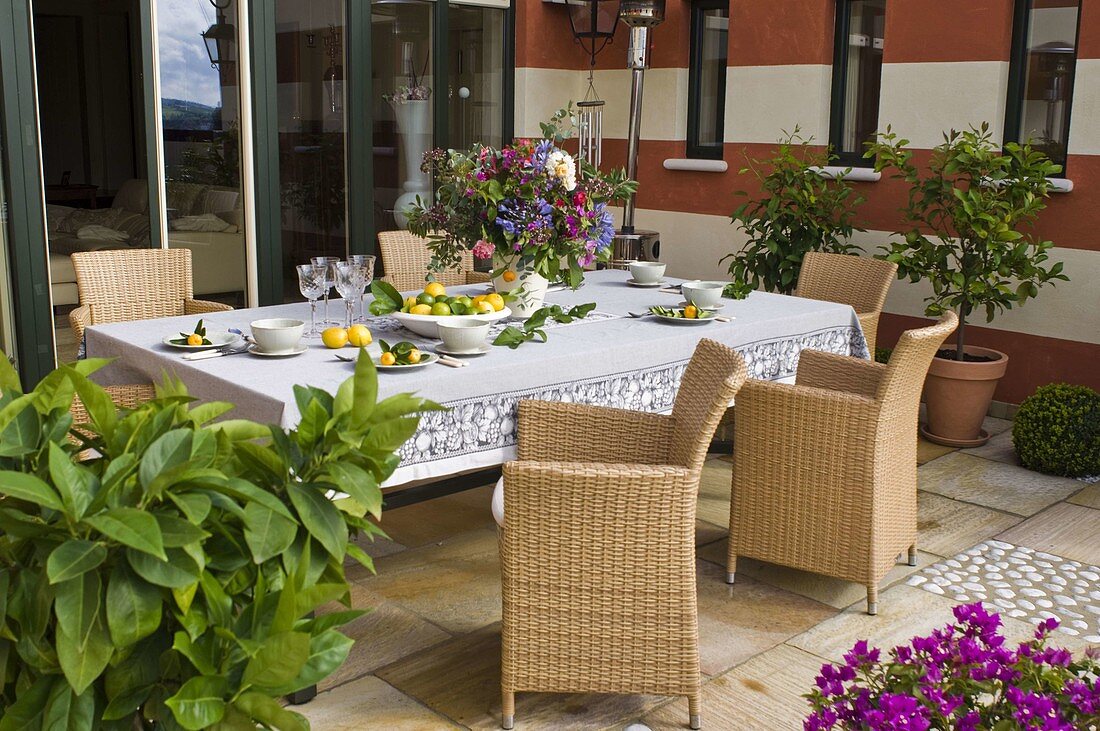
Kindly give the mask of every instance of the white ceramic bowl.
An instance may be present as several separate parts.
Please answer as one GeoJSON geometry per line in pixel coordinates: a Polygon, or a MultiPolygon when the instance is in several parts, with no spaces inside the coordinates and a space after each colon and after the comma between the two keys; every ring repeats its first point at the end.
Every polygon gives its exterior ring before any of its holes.
{"type": "Polygon", "coordinates": [[[438,323],[458,319],[474,319],[489,323],[509,317],[512,314],[510,308],[506,307],[500,311],[481,315],[467,316],[455,316],[415,315],[398,311],[393,312],[392,316],[396,319],[406,328],[414,333],[430,339],[440,339],[438,323]]]}
{"type": "Polygon", "coordinates": [[[695,280],[682,282],[681,289],[684,299],[701,308],[710,308],[715,307],[719,304],[726,283],[717,281],[702,281],[695,280]]]}
{"type": "Polygon", "coordinates": [[[644,284],[657,282],[665,275],[666,264],[659,262],[652,262],[634,261],[629,264],[629,268],[633,278],[636,282],[644,284]]]}
{"type": "Polygon", "coordinates": [[[278,318],[253,321],[250,326],[253,338],[260,350],[269,353],[289,352],[298,348],[304,329],[304,324],[302,320],[278,318]]]}
{"type": "Polygon", "coordinates": [[[490,323],[475,316],[461,316],[457,317],[443,318],[437,323],[439,335],[447,349],[456,352],[473,352],[480,348],[485,343],[489,331],[490,323]]]}

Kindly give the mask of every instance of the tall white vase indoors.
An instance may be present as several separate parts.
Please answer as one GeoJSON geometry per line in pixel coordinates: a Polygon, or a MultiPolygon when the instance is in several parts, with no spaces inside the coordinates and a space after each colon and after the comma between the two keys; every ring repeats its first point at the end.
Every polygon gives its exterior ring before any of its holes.
{"type": "Polygon", "coordinates": [[[430,175],[420,170],[424,154],[428,151],[431,143],[430,100],[412,100],[401,103],[393,103],[398,130],[400,146],[404,157],[406,179],[402,184],[402,193],[394,202],[394,215],[397,225],[402,229],[407,228],[408,218],[404,211],[414,205],[418,196],[426,202],[430,196],[430,175]]]}

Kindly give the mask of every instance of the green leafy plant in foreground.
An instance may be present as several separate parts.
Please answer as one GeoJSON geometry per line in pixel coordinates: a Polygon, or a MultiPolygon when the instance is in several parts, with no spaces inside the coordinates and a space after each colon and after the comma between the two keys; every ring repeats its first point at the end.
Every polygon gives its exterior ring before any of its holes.
{"type": "Polygon", "coordinates": [[[549,319],[561,324],[567,324],[577,319],[583,319],[596,307],[595,302],[575,306],[567,311],[558,305],[547,306],[535,311],[524,323],[522,329],[515,326],[507,326],[494,340],[492,345],[503,346],[515,349],[524,343],[537,339],[546,342],[547,338],[546,332],[542,329],[549,319]]]}
{"type": "Polygon", "coordinates": [[[301,421],[294,431],[241,420],[214,421],[233,407],[224,403],[194,404],[180,383],[166,382],[155,399],[134,410],[118,411],[106,392],[87,377],[106,361],[84,361],[55,370],[26,394],[6,358],[0,358],[0,729],[189,729],[308,729],[305,718],[281,706],[279,697],[319,682],[342,664],[353,642],[338,629],[361,613],[348,609],[313,616],[313,612],[336,601],[351,607],[343,561],[349,556],[371,569],[371,560],[350,538],[380,533],[367,516],[380,517],[382,499],[379,485],[398,465],[397,449],[415,432],[422,412],[440,407],[407,394],[377,402],[377,374],[368,356],[361,353],[353,376],[332,395],[313,387],[294,388],[301,421]],[[88,422],[75,427],[69,410],[76,394],[87,408],[88,422]],[[334,489],[351,496],[338,502],[329,498],[334,489]]]}

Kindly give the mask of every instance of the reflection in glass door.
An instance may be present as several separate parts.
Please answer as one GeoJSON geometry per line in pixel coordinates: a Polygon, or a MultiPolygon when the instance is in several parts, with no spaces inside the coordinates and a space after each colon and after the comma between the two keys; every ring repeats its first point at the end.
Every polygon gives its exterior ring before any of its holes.
{"type": "Polygon", "coordinates": [[[168,247],[191,249],[195,295],[220,301],[235,306],[245,305],[247,283],[244,203],[242,194],[240,152],[240,90],[238,66],[237,0],[157,0],[158,53],[162,122],[168,247]]]}
{"type": "Polygon", "coordinates": [[[498,147],[502,145],[503,111],[502,106],[503,82],[505,9],[452,4],[448,16],[448,36],[449,70],[447,95],[449,108],[449,145],[456,148],[467,148],[477,143],[498,147]]]}
{"type": "Polygon", "coordinates": [[[339,0],[275,0],[276,54],[283,288],[284,300],[301,300],[295,266],[318,256],[344,257],[347,253],[345,104],[344,3],[339,0]]]}
{"type": "Polygon", "coordinates": [[[8,212],[7,184],[4,173],[7,167],[6,148],[2,125],[0,125],[0,350],[4,354],[0,357],[9,357],[14,363],[16,356],[13,329],[13,302],[11,282],[11,271],[9,263],[8,212]]]}
{"type": "Polygon", "coordinates": [[[371,101],[374,124],[374,198],[376,228],[381,231],[404,228],[408,222],[402,211],[414,203],[417,196],[427,197],[431,184],[430,176],[421,170],[422,156],[432,147],[432,125],[435,84],[432,74],[433,22],[433,3],[416,0],[372,0],[372,65],[374,97],[371,101]]]}

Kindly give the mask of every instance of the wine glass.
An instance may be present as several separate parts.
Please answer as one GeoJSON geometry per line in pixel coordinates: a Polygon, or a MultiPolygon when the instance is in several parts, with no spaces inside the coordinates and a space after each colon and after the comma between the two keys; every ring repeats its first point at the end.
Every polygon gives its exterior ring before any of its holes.
{"type": "Polygon", "coordinates": [[[376,257],[372,255],[356,255],[348,255],[348,261],[352,263],[360,266],[363,270],[365,278],[364,290],[363,294],[360,298],[360,311],[361,313],[360,322],[366,322],[365,299],[365,294],[373,282],[376,257]]]}
{"type": "Polygon", "coordinates": [[[302,295],[309,301],[311,309],[311,325],[308,336],[313,337],[317,336],[318,332],[316,324],[316,311],[317,301],[325,290],[325,269],[311,264],[304,264],[296,266],[299,282],[299,288],[302,295]]]}
{"type": "Polygon", "coordinates": [[[340,257],[319,256],[311,258],[311,262],[314,266],[323,267],[325,272],[324,311],[323,324],[329,326],[339,324],[329,318],[329,299],[330,291],[334,284],[335,280],[335,267],[340,261],[340,257]]]}
{"type": "Polygon", "coordinates": [[[345,327],[351,327],[355,302],[362,299],[365,289],[365,270],[359,265],[349,262],[341,262],[336,265],[335,287],[337,291],[344,300],[346,307],[345,327]]]}

